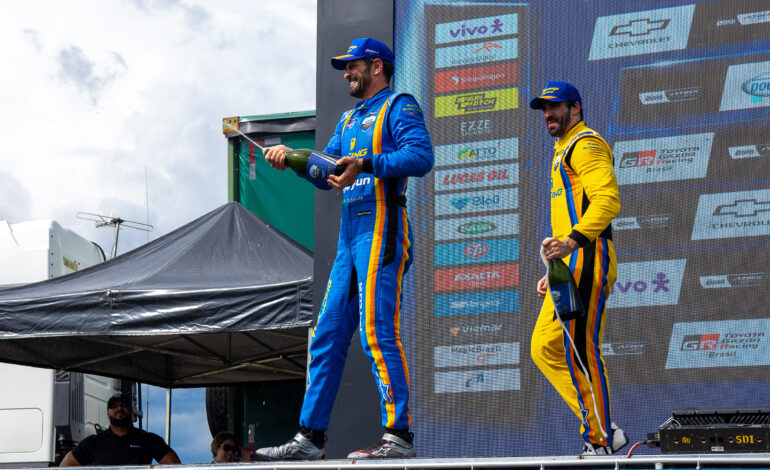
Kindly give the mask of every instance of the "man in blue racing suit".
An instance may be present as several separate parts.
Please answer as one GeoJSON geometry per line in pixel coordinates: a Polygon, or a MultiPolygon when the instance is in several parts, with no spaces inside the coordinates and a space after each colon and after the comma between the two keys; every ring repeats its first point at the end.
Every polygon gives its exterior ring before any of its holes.
{"type": "MultiPolygon", "coordinates": [[[[382,42],[369,38],[354,39],[346,54],[332,58],[332,67],[344,71],[350,94],[361,100],[355,108],[343,114],[324,152],[343,157],[336,162],[346,168],[340,176],[329,176],[328,184],[342,191],[342,212],[337,253],[309,348],[310,358],[308,381],[301,414],[299,432],[284,445],[256,450],[258,455],[273,460],[309,460],[325,458],[324,440],[333,404],[340,382],[351,337],[358,326],[364,350],[369,358],[381,397],[382,426],[386,429],[382,439],[371,447],[351,453],[347,458],[406,458],[415,456],[410,427],[408,373],[399,332],[400,303],[403,277],[411,262],[410,230],[407,218],[405,193],[408,176],[424,176],[432,167],[434,159],[431,143],[420,107],[411,95],[394,93],[389,87],[394,58],[393,52],[382,42]]],[[[265,150],[265,159],[275,168],[284,170],[286,146],[278,145],[265,150]]]]}

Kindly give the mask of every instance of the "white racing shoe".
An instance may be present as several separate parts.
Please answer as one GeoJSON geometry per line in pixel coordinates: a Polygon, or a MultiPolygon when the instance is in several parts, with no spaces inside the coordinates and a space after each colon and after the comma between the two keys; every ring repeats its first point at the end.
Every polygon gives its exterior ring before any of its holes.
{"type": "Polygon", "coordinates": [[[299,432],[295,436],[283,445],[273,447],[261,448],[255,451],[256,456],[268,460],[320,460],[326,458],[325,449],[318,449],[312,442],[299,432]]]}
{"type": "Polygon", "coordinates": [[[610,448],[596,444],[588,443],[584,443],[582,455],[587,456],[597,456],[612,455],[616,453],[625,446],[628,444],[628,438],[624,431],[613,422],[610,429],[612,436],[612,444],[610,448]]]}
{"type": "Polygon", "coordinates": [[[350,453],[347,458],[350,459],[395,459],[414,458],[415,454],[414,445],[390,433],[385,433],[382,437],[379,442],[369,447],[350,453]]]}

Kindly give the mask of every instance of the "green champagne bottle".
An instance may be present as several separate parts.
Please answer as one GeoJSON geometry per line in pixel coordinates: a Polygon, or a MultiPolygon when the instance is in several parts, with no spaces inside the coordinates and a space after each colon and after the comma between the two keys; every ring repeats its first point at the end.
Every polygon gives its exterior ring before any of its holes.
{"type": "Polygon", "coordinates": [[[555,314],[559,316],[562,321],[568,321],[581,316],[585,314],[576,284],[569,268],[561,259],[548,260],[547,277],[548,275],[548,284],[555,309],[555,314]]]}
{"type": "MultiPolygon", "coordinates": [[[[306,172],[308,161],[312,153],[336,165],[337,157],[318,151],[307,149],[293,149],[286,152],[286,165],[294,171],[300,176],[307,177],[306,172]]],[[[333,173],[337,175],[341,174],[345,167],[337,167],[333,173]]]]}

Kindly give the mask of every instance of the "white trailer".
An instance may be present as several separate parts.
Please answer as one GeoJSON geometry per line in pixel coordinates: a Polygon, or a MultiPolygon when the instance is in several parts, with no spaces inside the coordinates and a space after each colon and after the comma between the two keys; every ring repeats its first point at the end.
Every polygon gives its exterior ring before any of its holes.
{"type": "MultiPolygon", "coordinates": [[[[56,462],[69,450],[70,445],[95,432],[97,426],[107,428],[106,402],[120,387],[120,380],[90,375],[0,363],[0,468],[17,467],[48,466],[56,462]]],[[[106,256],[100,247],[54,221],[42,220],[12,224],[0,219],[0,289],[36,282],[71,273],[104,261],[106,256]]]]}

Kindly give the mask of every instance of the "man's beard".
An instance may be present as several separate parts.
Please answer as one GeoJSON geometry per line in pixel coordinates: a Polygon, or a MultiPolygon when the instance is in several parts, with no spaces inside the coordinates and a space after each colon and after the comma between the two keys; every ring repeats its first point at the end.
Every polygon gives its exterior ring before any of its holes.
{"type": "Polygon", "coordinates": [[[362,98],[367,90],[371,83],[371,76],[367,70],[360,74],[358,78],[358,86],[354,89],[351,88],[349,91],[350,95],[356,98],[362,98]]]}
{"type": "Polygon", "coordinates": [[[110,417],[109,418],[110,423],[112,426],[121,427],[126,427],[131,425],[132,421],[132,415],[128,414],[122,418],[110,417]]]}
{"type": "Polygon", "coordinates": [[[570,115],[566,114],[563,116],[555,119],[556,124],[557,122],[557,127],[553,128],[549,127],[548,128],[549,133],[554,137],[559,137],[559,138],[563,136],[566,130],[569,123],[570,115]]]}

